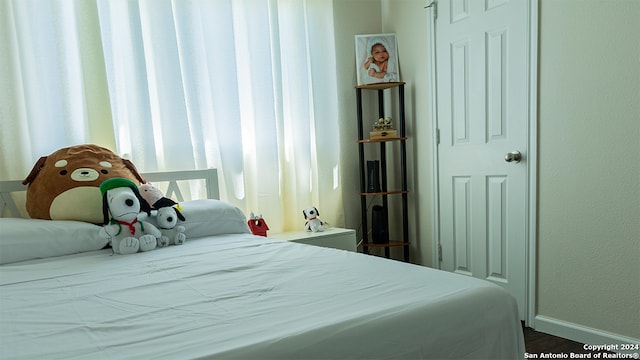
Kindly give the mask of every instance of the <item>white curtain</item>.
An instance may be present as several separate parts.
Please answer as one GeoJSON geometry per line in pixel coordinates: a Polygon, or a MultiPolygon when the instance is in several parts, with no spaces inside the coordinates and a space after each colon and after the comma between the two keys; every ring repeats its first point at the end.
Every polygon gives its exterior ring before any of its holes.
{"type": "Polygon", "coordinates": [[[62,147],[88,142],[99,143],[111,148],[115,147],[103,57],[99,37],[96,4],[88,1],[75,1],[0,0],[0,179],[24,179],[37,159],[62,147]]]}
{"type": "Polygon", "coordinates": [[[302,209],[311,205],[318,207],[323,218],[336,225],[342,225],[335,54],[331,2],[323,0],[120,0],[67,1],[2,0],[2,50],[8,50],[2,61],[13,66],[7,83],[2,82],[2,166],[13,171],[21,166],[3,165],[10,159],[6,138],[19,148],[23,168],[29,168],[37,158],[60,147],[85,142],[112,143],[119,153],[129,158],[143,171],[195,169],[214,167],[219,169],[222,197],[245,210],[263,214],[271,229],[277,231],[303,227],[302,209]],[[94,124],[95,117],[112,125],[106,129],[94,124]],[[5,126],[5,104],[9,110],[6,118],[10,125],[5,126]]]}

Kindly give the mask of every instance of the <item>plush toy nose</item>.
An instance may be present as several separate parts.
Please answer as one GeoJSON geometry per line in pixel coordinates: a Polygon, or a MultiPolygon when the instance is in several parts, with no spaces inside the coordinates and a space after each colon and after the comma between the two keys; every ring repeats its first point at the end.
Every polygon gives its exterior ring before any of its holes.
{"type": "Polygon", "coordinates": [[[134,206],[134,201],[131,199],[127,199],[126,198],[125,203],[128,207],[130,207],[134,206]]]}
{"type": "Polygon", "coordinates": [[[169,223],[173,222],[173,217],[169,216],[171,217],[167,217],[166,221],[167,219],[167,223],[168,221],[169,223]]]}

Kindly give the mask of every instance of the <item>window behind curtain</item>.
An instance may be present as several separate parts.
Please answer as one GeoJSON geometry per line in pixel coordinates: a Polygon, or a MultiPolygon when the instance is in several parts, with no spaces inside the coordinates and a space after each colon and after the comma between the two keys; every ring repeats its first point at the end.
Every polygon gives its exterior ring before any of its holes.
{"type": "Polygon", "coordinates": [[[302,209],[311,205],[326,209],[327,214],[341,214],[341,191],[338,180],[339,158],[336,87],[336,69],[331,2],[320,0],[171,1],[166,0],[126,1],[99,0],[98,4],[117,147],[145,171],[217,167],[220,172],[223,197],[246,210],[264,214],[272,230],[300,227],[302,209]]]}

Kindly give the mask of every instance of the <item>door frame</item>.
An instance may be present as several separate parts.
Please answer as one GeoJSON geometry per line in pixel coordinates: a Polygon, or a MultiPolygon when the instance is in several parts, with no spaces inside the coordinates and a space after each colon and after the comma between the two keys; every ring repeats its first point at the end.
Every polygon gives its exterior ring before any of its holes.
{"type": "MultiPolygon", "coordinates": [[[[525,297],[525,324],[530,327],[534,327],[536,304],[536,270],[537,216],[537,187],[538,99],[538,37],[539,15],[539,0],[529,0],[528,17],[529,45],[528,50],[528,67],[529,75],[527,133],[528,137],[526,155],[527,172],[526,176],[527,197],[526,242],[525,267],[527,283],[526,285],[527,293],[525,297]]],[[[437,113],[437,89],[436,76],[437,72],[435,51],[436,47],[435,21],[437,14],[438,0],[433,0],[427,7],[427,26],[429,45],[429,72],[431,98],[429,99],[430,105],[430,130],[432,135],[431,148],[432,155],[431,186],[433,223],[432,242],[433,263],[435,268],[441,268],[440,251],[439,180],[438,148],[439,140],[437,113]]]]}

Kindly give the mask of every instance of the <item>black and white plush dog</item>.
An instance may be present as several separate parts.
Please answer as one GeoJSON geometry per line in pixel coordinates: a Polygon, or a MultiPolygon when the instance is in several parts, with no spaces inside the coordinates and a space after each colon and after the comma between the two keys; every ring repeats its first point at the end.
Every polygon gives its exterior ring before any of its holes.
{"type": "Polygon", "coordinates": [[[121,178],[110,178],[101,183],[100,188],[103,198],[103,206],[104,226],[98,231],[101,237],[109,240],[113,251],[118,254],[131,254],[141,251],[149,251],[157,248],[157,241],[161,236],[161,232],[153,225],[145,221],[138,221],[138,214],[143,211],[150,215],[150,206],[145,199],[141,197],[136,184],[129,179],[121,178]]]}
{"type": "Polygon", "coordinates": [[[162,235],[160,239],[158,239],[158,246],[177,245],[182,245],[186,241],[185,226],[178,224],[178,220],[185,221],[185,218],[177,208],[173,206],[166,206],[158,208],[156,216],[156,221],[159,229],[162,235]]]}
{"type": "Polygon", "coordinates": [[[320,232],[324,231],[324,226],[326,223],[318,218],[319,214],[318,209],[314,207],[310,207],[303,210],[304,217],[308,220],[305,224],[306,231],[320,232]]]}

